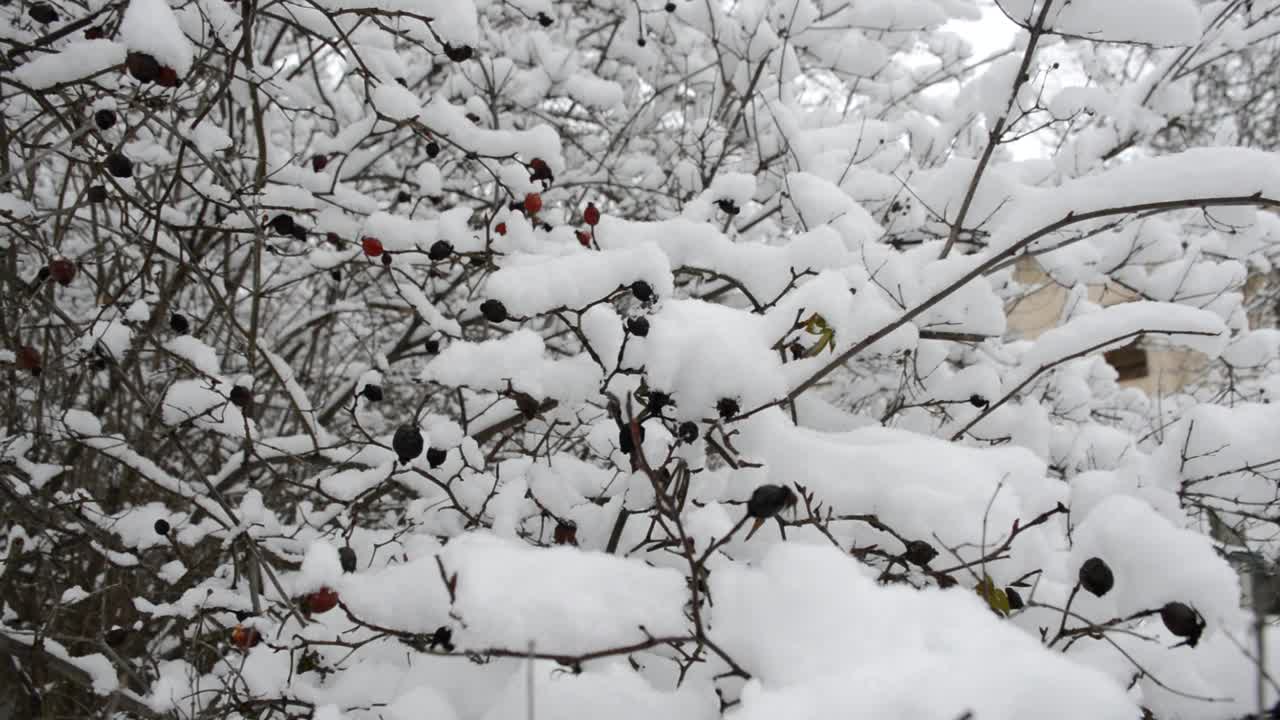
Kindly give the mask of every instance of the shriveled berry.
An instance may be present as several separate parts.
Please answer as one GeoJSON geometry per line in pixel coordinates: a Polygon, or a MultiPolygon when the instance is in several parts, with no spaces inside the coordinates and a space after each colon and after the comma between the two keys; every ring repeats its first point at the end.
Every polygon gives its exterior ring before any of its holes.
{"type": "MultiPolygon", "coordinates": [[[[625,454],[629,455],[634,451],[635,447],[632,438],[630,425],[625,425],[620,429],[619,436],[619,450],[625,454]]],[[[639,425],[639,432],[640,438],[643,443],[646,433],[644,425],[639,425]]]]}
{"type": "Polygon", "coordinates": [[[650,328],[650,324],[647,318],[643,317],[635,317],[627,319],[627,330],[632,334],[639,337],[646,337],[650,328]]]}
{"type": "Polygon", "coordinates": [[[167,536],[171,529],[170,523],[165,518],[158,518],[154,523],[154,531],[161,536],[167,536]]]}
{"type": "Polygon", "coordinates": [[[361,241],[362,249],[366,256],[371,257],[379,257],[383,252],[383,247],[382,243],[378,238],[366,236],[361,241]]]}
{"type": "Polygon", "coordinates": [[[643,303],[647,303],[653,300],[653,291],[650,285],[646,282],[641,280],[633,282],[630,287],[631,292],[636,299],[643,303]]]}
{"type": "Polygon", "coordinates": [[[306,609],[313,614],[318,614],[326,612],[337,606],[339,599],[338,593],[330,588],[326,587],[322,587],[321,589],[306,596],[305,601],[306,609]]]}
{"type": "Polygon", "coordinates": [[[381,257],[381,264],[385,267],[389,267],[393,261],[393,257],[391,253],[384,253],[381,257]]]}
{"type": "Polygon", "coordinates": [[[716,407],[717,412],[722,418],[727,419],[734,417],[739,413],[740,409],[739,403],[734,398],[722,398],[717,402],[716,407]]]}
{"type": "Polygon", "coordinates": [[[930,543],[920,540],[911,540],[906,545],[905,559],[912,564],[923,567],[937,557],[938,552],[930,543]]]}
{"type": "Polygon", "coordinates": [[[537,17],[539,24],[543,27],[548,27],[553,24],[554,21],[548,16],[544,13],[538,13],[537,17]]]}
{"type": "Polygon", "coordinates": [[[539,212],[543,206],[540,194],[536,193],[529,193],[524,197],[523,206],[525,212],[531,215],[539,212]]]}
{"type": "Polygon", "coordinates": [[[357,557],[355,552],[350,546],[344,546],[338,549],[339,558],[341,566],[344,572],[351,573],[355,571],[357,566],[357,557]]]}
{"type": "Polygon", "coordinates": [[[238,624],[232,631],[231,640],[236,647],[242,650],[247,650],[257,645],[260,641],[260,635],[256,629],[238,624]]]}
{"type": "Polygon", "coordinates": [[[50,262],[48,267],[50,278],[61,285],[66,286],[70,285],[73,281],[77,272],[75,263],[69,259],[65,258],[55,258],[50,262]]]}
{"type": "Polygon", "coordinates": [[[699,436],[699,429],[697,424],[691,421],[687,421],[680,424],[677,430],[677,435],[680,441],[689,444],[695,442],[699,436]]]}
{"type": "Polygon", "coordinates": [[[1006,587],[1004,591],[1006,595],[1010,610],[1017,610],[1022,609],[1025,605],[1024,601],[1019,592],[1014,587],[1006,587]]]}
{"type": "Polygon", "coordinates": [[[591,238],[590,234],[582,230],[576,230],[576,238],[583,247],[590,247],[591,242],[591,238]]]}
{"type": "Polygon", "coordinates": [[[167,65],[161,66],[156,78],[155,83],[163,87],[176,87],[180,84],[180,80],[175,69],[167,65]]]}
{"type": "Polygon", "coordinates": [[[499,223],[495,226],[494,230],[497,234],[505,236],[507,232],[507,227],[505,223],[499,223]]]}
{"type": "Polygon", "coordinates": [[[52,23],[57,21],[59,16],[55,9],[51,5],[41,2],[33,4],[29,7],[28,12],[29,17],[39,23],[44,24],[52,23]]]}
{"type": "Polygon", "coordinates": [[[291,215],[287,214],[277,214],[270,222],[270,226],[277,234],[284,235],[291,235],[294,231],[295,227],[295,223],[291,215]]]}
{"type": "Polygon", "coordinates": [[[583,214],[584,222],[590,226],[594,226],[598,224],[600,219],[600,213],[597,207],[593,203],[589,203],[583,214]]]}
{"type": "Polygon", "coordinates": [[[1106,595],[1114,586],[1114,576],[1112,571],[1102,559],[1097,557],[1091,557],[1083,563],[1078,574],[1078,580],[1081,587],[1098,597],[1106,595]]]}
{"type": "Polygon", "coordinates": [[[669,2],[665,4],[664,9],[666,12],[671,13],[676,11],[677,7],[674,2],[669,2]]]}
{"type": "Polygon", "coordinates": [[[104,634],[104,640],[110,647],[117,647],[126,641],[129,636],[129,629],[124,627],[114,626],[104,634]]]}
{"type": "Polygon", "coordinates": [[[397,197],[397,202],[402,203],[407,203],[411,201],[412,197],[410,193],[402,190],[398,192],[397,197]]]}
{"type": "Polygon", "coordinates": [[[430,260],[437,261],[441,261],[446,259],[453,253],[453,246],[447,240],[438,240],[430,246],[428,256],[430,260]]]}
{"type": "Polygon", "coordinates": [[[650,391],[648,398],[648,402],[647,406],[651,413],[657,415],[661,415],[663,407],[672,404],[671,398],[667,393],[659,391],[650,391]]]}
{"type": "Polygon", "coordinates": [[[172,331],[177,334],[184,335],[190,331],[190,324],[187,318],[183,315],[175,313],[170,316],[169,324],[172,331]]]}
{"type": "Polygon", "coordinates": [[[379,402],[383,400],[383,390],[381,386],[374,384],[366,384],[361,391],[361,395],[367,400],[371,402],[379,402]]]}
{"type": "Polygon", "coordinates": [[[553,174],[548,164],[542,158],[533,158],[529,164],[531,170],[530,181],[542,181],[545,183],[553,182],[554,178],[553,174]]]}
{"type": "Polygon", "coordinates": [[[794,505],[797,499],[793,490],[789,487],[769,484],[761,486],[755,489],[747,504],[747,514],[751,517],[761,519],[773,517],[787,507],[794,505]]]}
{"type": "Polygon", "coordinates": [[[428,640],[429,648],[434,649],[438,647],[448,652],[452,652],[454,648],[452,641],[452,630],[447,626],[441,626],[433,632],[428,640]]]}
{"type": "Polygon", "coordinates": [[[126,66],[130,74],[140,82],[145,83],[154,82],[159,78],[161,67],[160,63],[151,55],[138,52],[129,52],[126,58],[126,66]]]}
{"type": "Polygon", "coordinates": [[[447,458],[448,450],[439,448],[428,448],[426,452],[426,457],[429,467],[434,469],[443,464],[447,458]]]}
{"type": "Polygon", "coordinates": [[[90,203],[99,204],[105,202],[108,197],[107,189],[101,185],[96,185],[88,188],[86,192],[86,197],[90,203]]]}
{"type": "Polygon", "coordinates": [[[321,155],[312,156],[311,163],[314,172],[322,172],[327,166],[329,161],[328,157],[321,155]]]}
{"type": "Polygon", "coordinates": [[[34,375],[38,375],[42,369],[42,361],[41,354],[34,348],[30,346],[22,346],[15,353],[15,362],[18,368],[30,372],[34,375]]]}
{"type": "Polygon", "coordinates": [[[417,425],[405,425],[398,428],[393,437],[392,446],[402,464],[406,464],[422,454],[424,447],[424,439],[417,425]]]}
{"type": "Polygon", "coordinates": [[[440,343],[438,339],[430,339],[424,342],[424,350],[429,354],[434,355],[440,352],[440,343]]]}
{"type": "Polygon", "coordinates": [[[989,401],[980,395],[975,394],[970,396],[969,403],[976,408],[983,408],[989,406],[989,401]]]}
{"type": "Polygon", "coordinates": [[[1197,644],[1205,627],[1205,622],[1198,612],[1186,604],[1176,601],[1165,604],[1160,611],[1161,620],[1168,630],[1175,635],[1187,639],[1187,644],[1193,647],[1197,644]]]}
{"type": "Polygon", "coordinates": [[[244,408],[252,404],[253,398],[251,390],[241,385],[234,385],[229,394],[229,398],[232,403],[238,407],[244,408]]]}
{"type": "Polygon", "coordinates": [[[86,29],[83,34],[84,38],[88,40],[104,39],[106,35],[103,29],[97,26],[93,26],[86,29]]]}
{"type": "Polygon", "coordinates": [[[426,146],[426,153],[429,159],[433,159],[439,155],[440,147],[438,143],[434,141],[430,141],[426,146]]]}
{"type": "Polygon", "coordinates": [[[554,529],[554,541],[556,545],[578,545],[576,536],[577,526],[570,522],[559,522],[554,529]]]}
{"type": "Polygon", "coordinates": [[[107,170],[113,177],[120,178],[130,178],[133,174],[133,162],[121,153],[112,153],[106,158],[105,166],[107,170]]]}
{"type": "Polygon", "coordinates": [[[463,62],[471,58],[473,54],[472,47],[465,45],[455,47],[445,42],[444,47],[444,52],[449,59],[454,62],[463,62]]]}
{"type": "Polygon", "coordinates": [[[117,117],[115,111],[108,109],[102,109],[95,112],[94,117],[95,124],[99,129],[104,131],[109,129],[115,125],[117,117]]]}
{"type": "Polygon", "coordinates": [[[733,216],[739,214],[740,210],[734,201],[730,199],[720,199],[715,202],[720,210],[728,215],[733,216]]]}
{"type": "Polygon", "coordinates": [[[485,319],[493,323],[500,323],[508,319],[508,312],[503,303],[495,299],[488,299],[483,302],[480,307],[481,312],[485,319]]]}

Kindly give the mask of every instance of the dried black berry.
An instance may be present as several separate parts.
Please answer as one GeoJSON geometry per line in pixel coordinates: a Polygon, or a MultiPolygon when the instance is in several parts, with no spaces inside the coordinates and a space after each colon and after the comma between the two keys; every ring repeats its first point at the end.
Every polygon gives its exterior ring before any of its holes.
{"type": "Polygon", "coordinates": [[[146,53],[130,52],[126,58],[126,65],[130,74],[140,82],[145,83],[153,82],[160,78],[161,70],[161,65],[154,57],[146,53]]]}
{"type": "Polygon", "coordinates": [[[392,446],[402,464],[406,464],[423,453],[424,445],[424,439],[419,429],[415,426],[407,425],[399,427],[393,437],[392,446]]]}
{"type": "Polygon", "coordinates": [[[691,421],[687,421],[678,426],[677,435],[680,440],[687,444],[695,442],[699,435],[699,429],[697,424],[691,421]]]}
{"type": "Polygon", "coordinates": [[[379,385],[371,384],[367,384],[362,388],[361,395],[371,402],[379,402],[383,400],[383,390],[379,385]]]}
{"type": "Polygon", "coordinates": [[[340,269],[336,268],[332,268],[329,274],[331,278],[335,281],[341,281],[342,277],[340,269]]]}
{"type": "Polygon", "coordinates": [[[110,646],[115,647],[120,645],[128,638],[129,632],[128,628],[118,626],[114,626],[104,634],[104,640],[110,646]]]}
{"type": "Polygon", "coordinates": [[[186,317],[177,313],[173,313],[170,318],[169,324],[172,331],[177,334],[184,335],[190,331],[190,323],[186,317]]]}
{"type": "Polygon", "coordinates": [[[120,178],[130,178],[133,174],[133,163],[121,153],[112,153],[107,157],[105,165],[106,169],[113,177],[120,178]]]}
{"type": "Polygon", "coordinates": [[[381,264],[385,267],[388,267],[392,264],[393,260],[392,254],[388,252],[385,252],[381,255],[380,260],[381,264]]]}
{"type": "Polygon", "coordinates": [[[653,292],[651,287],[647,282],[641,281],[635,281],[630,287],[631,292],[636,299],[643,303],[647,303],[651,301],[653,297],[653,292]]]}
{"type": "Polygon", "coordinates": [[[639,337],[646,337],[650,328],[650,324],[646,317],[635,317],[627,319],[627,330],[632,334],[639,337]]]}
{"type": "Polygon", "coordinates": [[[452,629],[446,626],[442,626],[433,632],[428,640],[429,648],[432,649],[439,647],[447,652],[451,652],[455,649],[452,643],[452,629]]]}
{"type": "Polygon", "coordinates": [[[495,299],[489,299],[482,303],[480,309],[482,314],[488,322],[496,323],[500,323],[504,321],[508,318],[508,312],[503,303],[495,299]]]}
{"type": "Polygon", "coordinates": [[[1188,646],[1195,647],[1205,627],[1205,622],[1198,612],[1186,604],[1179,602],[1169,602],[1160,609],[1160,617],[1167,629],[1176,636],[1186,638],[1188,646]]]}
{"type": "Polygon", "coordinates": [[[41,2],[32,5],[28,10],[28,15],[37,22],[43,24],[49,24],[57,21],[59,16],[55,9],[51,5],[41,2]]]}
{"type": "Polygon", "coordinates": [[[979,395],[975,394],[970,396],[969,403],[976,408],[985,408],[989,403],[986,399],[979,395]]]}
{"type": "Polygon", "coordinates": [[[293,234],[296,226],[292,217],[287,214],[279,214],[272,218],[270,222],[270,226],[277,234],[287,236],[293,234]]]}
{"type": "Polygon", "coordinates": [[[438,143],[433,140],[426,145],[426,151],[428,158],[433,159],[439,155],[440,147],[438,143]]]}
{"type": "Polygon", "coordinates": [[[447,458],[448,451],[446,449],[434,448],[429,448],[426,452],[426,457],[428,464],[431,468],[436,468],[443,464],[447,458]]]}
{"type": "Polygon", "coordinates": [[[672,404],[671,397],[666,393],[659,391],[653,391],[649,393],[647,406],[650,412],[656,415],[661,415],[663,407],[672,404]]]}
{"type": "Polygon", "coordinates": [[[1102,559],[1093,556],[1084,562],[1079,571],[1078,578],[1080,586],[1096,596],[1101,597],[1107,594],[1114,585],[1114,576],[1112,571],[1102,559]]]}
{"type": "Polygon", "coordinates": [[[553,24],[554,21],[548,16],[544,13],[539,12],[537,18],[540,25],[544,27],[548,27],[553,24]]]}
{"type": "Polygon", "coordinates": [[[455,47],[445,42],[444,47],[444,52],[449,59],[454,62],[464,62],[472,57],[473,52],[471,47],[464,45],[455,47]]]}
{"type": "Polygon", "coordinates": [[[94,117],[95,124],[99,129],[104,131],[114,126],[117,118],[114,111],[107,109],[102,109],[95,112],[94,117]]]}
{"type": "Polygon", "coordinates": [[[919,540],[911,540],[906,545],[905,559],[911,563],[923,567],[937,557],[938,552],[932,545],[927,542],[919,540]]]}
{"type": "Polygon", "coordinates": [[[406,191],[400,191],[397,196],[397,202],[402,203],[407,203],[412,200],[412,196],[406,191]]]}
{"type": "Polygon", "coordinates": [[[253,400],[251,391],[244,386],[236,385],[231,390],[229,396],[232,403],[238,407],[243,408],[252,403],[253,400]]]}
{"type": "Polygon", "coordinates": [[[664,8],[666,12],[671,13],[677,9],[675,3],[669,2],[665,4],[664,8]]]}
{"type": "Polygon", "coordinates": [[[739,214],[740,210],[734,201],[730,199],[721,199],[716,201],[718,208],[723,212],[731,216],[735,216],[739,214]]]}
{"type": "Polygon", "coordinates": [[[538,415],[541,409],[541,404],[532,396],[527,393],[521,392],[513,392],[512,396],[516,403],[518,409],[523,417],[528,420],[532,419],[538,415]]]}
{"type": "Polygon", "coordinates": [[[1024,601],[1019,592],[1014,587],[1006,587],[1004,591],[1006,595],[1010,610],[1017,610],[1022,609],[1025,605],[1024,601]]]}
{"type": "Polygon", "coordinates": [[[154,531],[161,536],[167,536],[171,529],[170,524],[165,518],[158,518],[154,524],[154,531]]]}
{"type": "Polygon", "coordinates": [[[716,405],[716,409],[719,415],[724,419],[728,419],[734,417],[739,413],[740,409],[739,403],[735,400],[731,398],[721,398],[716,405]]]}
{"type": "Polygon", "coordinates": [[[440,349],[440,344],[438,339],[429,339],[424,344],[424,351],[432,355],[439,353],[440,349]]]}
{"type": "Polygon", "coordinates": [[[344,546],[338,549],[339,558],[341,566],[344,572],[351,573],[355,571],[357,566],[357,557],[355,552],[350,546],[344,546]]]}
{"type": "MultiPolygon", "coordinates": [[[[631,430],[629,425],[624,425],[619,432],[619,450],[625,454],[629,455],[634,451],[635,447],[632,438],[631,430]]],[[[644,425],[639,425],[639,433],[642,443],[645,438],[646,431],[644,425]]]]}
{"type": "Polygon", "coordinates": [[[438,240],[432,244],[429,250],[428,257],[433,261],[441,261],[448,258],[453,253],[453,246],[447,240],[438,240]]]}
{"type": "Polygon", "coordinates": [[[795,504],[797,498],[793,490],[788,487],[776,485],[763,485],[755,489],[747,504],[747,514],[751,517],[761,519],[773,517],[787,507],[795,504]]]}
{"type": "Polygon", "coordinates": [[[90,203],[98,204],[106,201],[108,197],[106,187],[99,185],[89,187],[85,195],[90,203]]]}

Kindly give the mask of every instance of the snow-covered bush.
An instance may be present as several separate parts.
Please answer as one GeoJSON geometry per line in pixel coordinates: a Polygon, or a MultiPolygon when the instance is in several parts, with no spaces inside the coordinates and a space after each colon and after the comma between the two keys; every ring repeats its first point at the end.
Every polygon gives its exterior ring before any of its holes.
{"type": "Polygon", "coordinates": [[[1280,28],[1280,0],[1000,0],[744,0],[281,0],[44,0],[5,5],[0,206],[0,697],[18,716],[373,719],[654,718],[1238,718],[1274,706],[1280,637],[1248,603],[1231,557],[1274,564],[1280,470],[1280,334],[1248,322],[1245,281],[1268,274],[1280,237],[1280,155],[1227,143],[1163,153],[1157,137],[1195,104],[1182,70],[1245,52],[1280,28]],[[1154,398],[1122,385],[1101,354],[1137,340],[1193,349],[1208,361],[1186,391],[1154,398]],[[1010,330],[1008,316],[1050,286],[1068,298],[1053,327],[1029,340],[1010,330]],[[1009,36],[1009,49],[980,57],[964,34],[977,26],[1009,36]],[[1135,301],[1104,306],[1089,291],[1117,288],[1135,301]]]}

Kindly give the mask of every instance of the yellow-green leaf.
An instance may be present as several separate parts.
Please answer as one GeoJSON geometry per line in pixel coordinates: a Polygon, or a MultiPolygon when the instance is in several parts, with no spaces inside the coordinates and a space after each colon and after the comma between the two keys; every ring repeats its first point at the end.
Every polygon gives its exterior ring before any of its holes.
{"type": "Polygon", "coordinates": [[[995,583],[987,574],[983,578],[975,588],[975,592],[987,602],[994,611],[1003,616],[1007,616],[1011,610],[1007,595],[1003,589],[996,587],[995,583]]]}

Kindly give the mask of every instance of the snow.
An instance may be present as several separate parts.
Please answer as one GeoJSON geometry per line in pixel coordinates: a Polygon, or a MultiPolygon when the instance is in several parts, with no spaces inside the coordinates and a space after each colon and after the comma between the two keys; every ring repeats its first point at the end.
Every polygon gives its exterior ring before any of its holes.
{"type": "Polygon", "coordinates": [[[490,277],[487,284],[488,295],[504,303],[509,312],[517,316],[533,316],[559,309],[582,309],[621,288],[627,288],[637,281],[646,281],[659,297],[671,295],[672,280],[666,256],[652,245],[631,249],[577,254],[546,260],[539,258],[512,258],[508,264],[490,277]]]}
{"type": "Polygon", "coordinates": [[[190,73],[194,59],[194,50],[190,42],[181,29],[177,18],[166,0],[131,0],[118,29],[120,39],[129,50],[150,54],[162,65],[172,67],[180,78],[184,78],[190,73]]]}
{"type": "Polygon", "coordinates": [[[1086,592],[1078,595],[1073,608],[1084,616],[1100,622],[1150,609],[1158,609],[1168,602],[1183,602],[1201,613],[1212,629],[1236,619],[1239,602],[1239,583],[1232,568],[1219,556],[1206,536],[1173,525],[1146,503],[1131,497],[1115,496],[1104,500],[1075,522],[1070,568],[1074,572],[1089,557],[1101,557],[1111,568],[1115,577],[1114,589],[1100,599],[1086,592]]]}
{"type": "MultiPolygon", "coordinates": [[[[1199,7],[1189,0],[1127,0],[1123,2],[1108,0],[1073,0],[1061,4],[1055,3],[1048,14],[1046,25],[1052,31],[1078,36],[1093,40],[1116,42],[1133,42],[1170,46],[1187,46],[1199,42],[1202,32],[1199,7]]],[[[1002,0],[1001,5],[1009,16],[1029,25],[1034,24],[1042,6],[1034,0],[1002,0]]]]}
{"type": "Polygon", "coordinates": [[[856,562],[832,548],[782,544],[771,549],[756,568],[727,568],[712,575],[711,590],[716,598],[714,637],[754,675],[743,690],[742,707],[732,716],[741,720],[784,717],[792,718],[871,717],[893,719],[962,717],[966,711],[980,718],[1132,718],[1137,710],[1120,686],[1098,672],[1042,650],[1037,640],[995,617],[971,591],[915,590],[877,585],[856,562]]]}
{"type": "MultiPolygon", "coordinates": [[[[293,707],[322,720],[573,718],[1081,718],[1234,719],[1258,711],[1245,557],[1276,557],[1280,348],[1270,276],[1280,253],[1280,164],[1275,153],[1239,147],[1241,99],[1197,92],[1280,32],[1272,3],[1056,0],[1020,81],[1033,0],[899,0],[585,3],[570,8],[547,0],[291,0],[256,15],[250,35],[234,2],[131,0],[101,26],[49,26],[15,14],[7,173],[0,214],[24,230],[5,237],[4,298],[17,297],[0,352],[5,379],[0,482],[14,512],[0,512],[0,575],[40,573],[32,601],[96,638],[95,616],[125,614],[137,639],[96,656],[88,645],[46,646],[90,674],[92,688],[47,687],[87,703],[102,692],[186,719],[224,707],[293,707]],[[1208,623],[1196,647],[1185,646],[1150,612],[1171,601],[1192,605],[1208,623]],[[177,70],[181,86],[139,85],[119,66],[140,51],[177,70]],[[1124,381],[1104,353],[1138,340],[1152,372],[1124,381]],[[1106,560],[1117,582],[1103,597],[1072,589],[1088,558],[1106,560]],[[782,485],[801,497],[757,526],[761,486],[782,485]],[[428,453],[399,464],[392,440],[400,426],[419,427],[428,453]],[[113,149],[137,162],[141,183],[100,175],[113,149]],[[341,608],[298,615],[290,611],[323,587],[339,594],[341,608]],[[281,213],[293,217],[305,236],[255,232],[281,213]],[[266,642],[247,650],[230,642],[236,624],[256,628],[266,642]],[[1005,610],[991,590],[1017,587],[1027,605],[1005,610]],[[65,281],[52,258],[75,258],[80,273],[65,281]],[[643,430],[638,450],[623,453],[633,423],[643,430]],[[121,667],[145,669],[125,693],[121,667]],[[253,404],[230,401],[235,387],[250,388],[253,404]],[[102,566],[108,579],[65,569],[102,566]]],[[[3,639],[42,636],[41,618],[10,602],[0,612],[3,639]]]]}
{"type": "Polygon", "coordinates": [[[95,75],[124,62],[126,53],[125,46],[106,39],[78,40],[67,45],[58,52],[39,56],[21,65],[12,72],[13,79],[34,89],[43,90],[62,84],[67,84],[95,75]]]}

